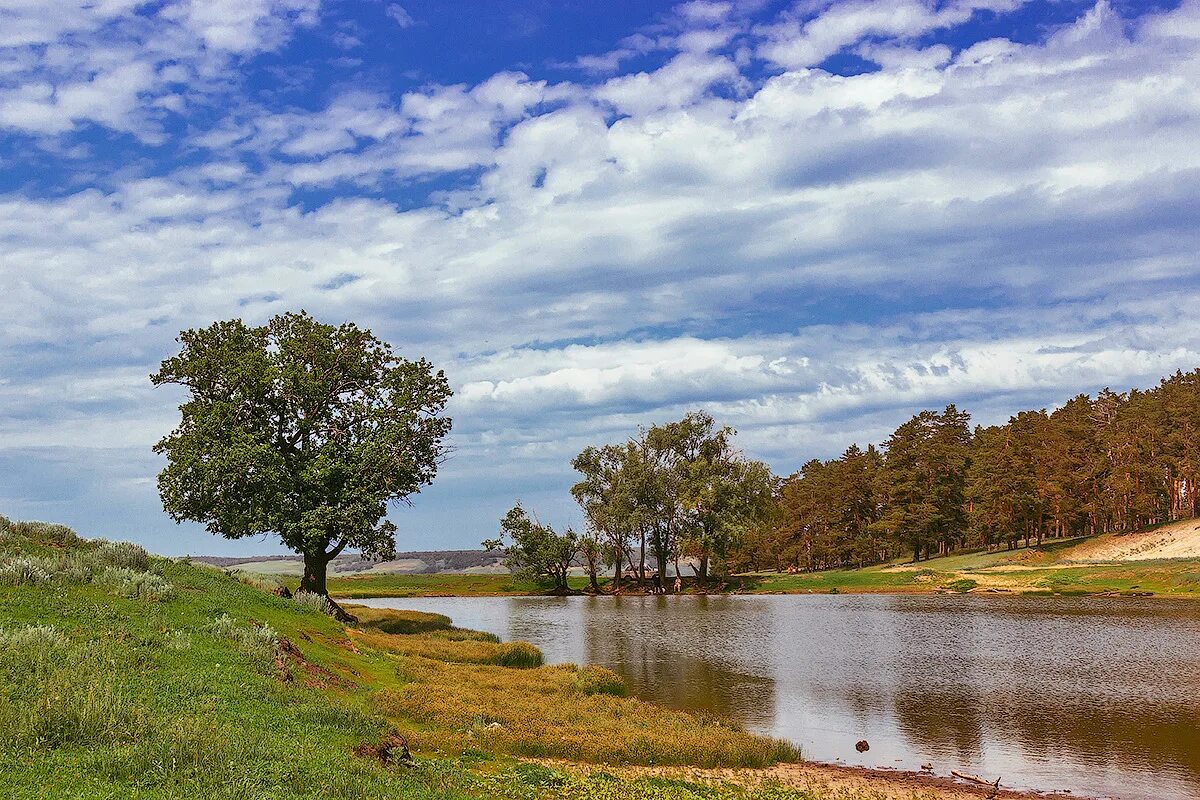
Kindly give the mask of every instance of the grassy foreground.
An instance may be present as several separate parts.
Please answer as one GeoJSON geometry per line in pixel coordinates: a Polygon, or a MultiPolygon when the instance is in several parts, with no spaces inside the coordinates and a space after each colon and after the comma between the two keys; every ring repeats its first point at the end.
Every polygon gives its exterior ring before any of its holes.
{"type": "Polygon", "coordinates": [[[622,765],[692,765],[698,767],[759,767],[799,758],[793,746],[747,733],[720,721],[671,711],[628,698],[617,676],[600,668],[541,666],[541,652],[526,643],[500,643],[487,634],[457,629],[439,615],[354,608],[361,618],[357,626],[342,626],[321,611],[318,603],[286,600],[219,570],[149,557],[138,547],[86,542],[61,526],[11,523],[0,517],[0,781],[6,798],[374,798],[702,798],[809,800],[833,796],[818,786],[700,784],[661,775],[622,774],[622,765]],[[380,763],[378,747],[396,733],[407,738],[416,760],[408,766],[380,763]],[[586,770],[528,762],[530,756],[592,765],[586,770]]]}

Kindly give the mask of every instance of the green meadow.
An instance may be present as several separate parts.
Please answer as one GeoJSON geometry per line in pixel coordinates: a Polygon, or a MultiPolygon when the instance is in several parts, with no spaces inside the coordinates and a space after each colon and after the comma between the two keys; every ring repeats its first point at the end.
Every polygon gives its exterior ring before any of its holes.
{"type": "MultiPolygon", "coordinates": [[[[659,775],[620,775],[623,766],[761,767],[800,758],[794,746],[746,733],[724,722],[659,708],[625,696],[621,679],[604,669],[544,665],[536,647],[455,628],[439,615],[351,608],[361,619],[350,626],[333,621],[317,603],[277,597],[252,577],[147,555],[140,547],[84,541],[62,526],[15,523],[0,519],[0,778],[8,798],[353,798],[386,797],[425,798],[742,798],[750,791],[733,784],[698,784],[659,775]],[[406,739],[412,762],[381,763],[380,747],[406,739]],[[592,765],[587,773],[529,761],[531,757],[592,765]]],[[[788,800],[826,795],[771,786],[753,793],[788,800]]]]}

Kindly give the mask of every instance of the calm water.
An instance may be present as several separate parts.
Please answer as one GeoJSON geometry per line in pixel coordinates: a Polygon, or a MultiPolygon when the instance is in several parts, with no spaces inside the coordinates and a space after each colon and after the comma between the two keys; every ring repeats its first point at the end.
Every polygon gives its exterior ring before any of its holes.
{"type": "Polygon", "coordinates": [[[639,695],[677,708],[719,714],[750,729],[794,740],[811,759],[910,769],[930,761],[941,775],[955,768],[1003,780],[1004,785],[1135,800],[1200,797],[1200,604],[1116,598],[988,598],[969,596],[788,596],[375,599],[364,604],[441,612],[452,617],[456,624],[538,644],[550,662],[592,663],[615,669],[639,695]],[[853,746],[859,738],[870,741],[870,751],[860,756],[853,746]]]}

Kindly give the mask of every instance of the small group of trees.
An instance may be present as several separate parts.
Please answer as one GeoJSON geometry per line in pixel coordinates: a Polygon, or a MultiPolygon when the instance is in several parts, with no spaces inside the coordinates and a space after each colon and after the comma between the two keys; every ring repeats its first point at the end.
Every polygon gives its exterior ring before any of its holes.
{"type": "Polygon", "coordinates": [[[1044,538],[1136,530],[1155,523],[1196,516],[1200,456],[1200,378],[1200,370],[1172,375],[1150,390],[1077,395],[1054,410],[1021,411],[1002,425],[971,428],[969,415],[950,404],[943,412],[922,411],[897,428],[880,448],[851,446],[839,459],[810,461],[781,484],[773,522],[750,533],[733,556],[737,568],[817,569],[874,564],[907,553],[916,560],[966,547],[990,548],[1043,542],[1044,538]]]}
{"type": "MultiPolygon", "coordinates": [[[[587,448],[572,461],[582,479],[571,489],[587,520],[587,532],[581,536],[570,530],[560,534],[529,520],[519,506],[507,514],[501,528],[511,541],[506,550],[513,567],[535,563],[530,553],[542,552],[547,536],[557,537],[555,548],[574,547],[576,559],[586,567],[593,590],[598,588],[597,576],[603,564],[613,565],[612,589],[619,592],[624,572],[632,571],[641,585],[646,582],[648,558],[654,563],[653,582],[664,592],[668,565],[673,564],[678,575],[681,557],[694,559],[696,580],[706,583],[713,564],[723,565],[727,554],[745,532],[763,523],[773,510],[775,479],[765,464],[747,458],[732,445],[733,429],[718,426],[710,415],[696,411],[675,422],[653,426],[622,443],[587,448]]],[[[534,571],[558,579],[548,558],[534,571]]]]}

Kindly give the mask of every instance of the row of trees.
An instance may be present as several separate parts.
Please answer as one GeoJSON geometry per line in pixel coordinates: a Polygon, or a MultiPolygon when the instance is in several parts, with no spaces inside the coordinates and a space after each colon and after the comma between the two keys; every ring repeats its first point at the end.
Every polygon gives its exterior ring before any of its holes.
{"type": "Polygon", "coordinates": [[[717,426],[711,415],[696,411],[678,421],[644,429],[624,443],[585,448],[572,462],[582,479],[571,490],[587,519],[587,532],[581,535],[570,529],[560,533],[530,518],[520,505],[509,511],[501,525],[501,539],[484,542],[484,546],[504,546],[510,568],[551,577],[560,589],[566,589],[566,568],[574,558],[586,567],[593,589],[602,565],[613,565],[613,590],[619,590],[624,572],[632,572],[642,584],[649,574],[660,590],[666,591],[667,566],[673,564],[677,575],[681,557],[694,559],[696,579],[706,582],[713,562],[722,561],[748,530],[765,524],[773,512],[776,481],[767,465],[747,458],[732,445],[733,429],[717,426]]]}
{"type": "Polygon", "coordinates": [[[941,414],[925,410],[897,428],[880,449],[851,446],[839,459],[810,461],[780,485],[774,519],[748,535],[734,553],[735,567],[819,569],[875,563],[908,552],[916,559],[965,547],[1013,547],[1054,537],[1130,531],[1168,520],[1194,517],[1197,512],[1197,482],[1200,472],[1200,372],[1171,375],[1151,390],[1076,396],[1054,411],[1022,411],[1001,425],[971,429],[969,415],[950,404],[941,414]]]}

